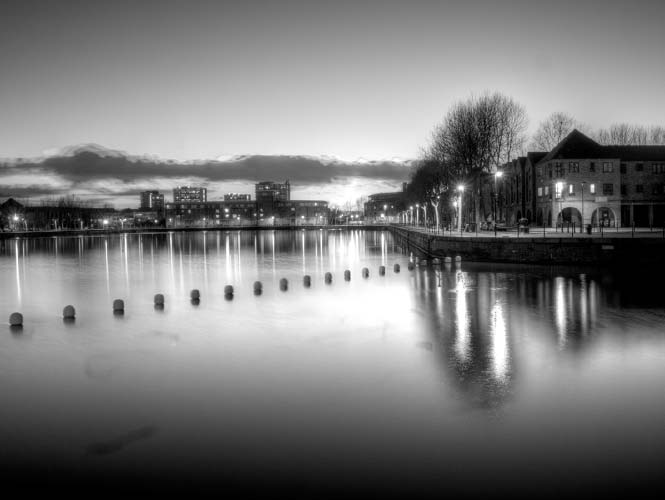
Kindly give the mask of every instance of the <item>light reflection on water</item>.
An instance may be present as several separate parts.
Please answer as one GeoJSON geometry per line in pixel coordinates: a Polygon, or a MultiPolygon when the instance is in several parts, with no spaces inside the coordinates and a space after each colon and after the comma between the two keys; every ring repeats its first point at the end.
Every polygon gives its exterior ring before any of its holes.
{"type": "Polygon", "coordinates": [[[416,477],[432,477],[434,464],[454,464],[459,478],[478,471],[488,477],[511,478],[511,468],[527,467],[557,472],[562,481],[569,480],[571,460],[580,474],[609,470],[620,477],[624,462],[634,462],[646,476],[665,455],[665,400],[660,382],[665,374],[665,344],[661,328],[665,316],[661,297],[643,291],[630,278],[586,270],[506,266],[465,263],[407,271],[409,255],[395,245],[389,232],[323,231],[206,232],[0,241],[1,315],[20,309],[26,318],[22,333],[0,335],[0,425],[4,461],[30,456],[78,464],[92,459],[81,450],[100,449],[165,468],[178,467],[172,449],[195,465],[218,460],[238,470],[279,459],[280,473],[296,475],[324,450],[328,460],[344,474],[370,470],[387,481],[405,466],[398,457],[408,456],[416,477]],[[76,323],[64,324],[58,314],[68,302],[77,306],[76,323]],[[126,300],[125,316],[113,317],[110,306],[114,297],[126,300]],[[571,442],[577,449],[565,469],[557,458],[571,442]],[[163,312],[151,307],[154,293],[167,295],[163,312]],[[191,288],[201,289],[201,305],[188,302],[191,288]],[[254,297],[251,284],[258,279],[264,283],[264,294],[254,297]],[[234,300],[224,300],[223,287],[234,285],[234,300]],[[312,274],[312,288],[302,287],[302,275],[312,274]],[[282,276],[290,281],[288,293],[278,290],[282,276]],[[333,284],[324,284],[323,275],[332,271],[333,284]],[[650,442],[650,454],[640,453],[641,444],[650,442]],[[352,281],[343,281],[343,270],[351,269],[352,281]],[[362,267],[370,268],[370,278],[361,278],[362,267]],[[386,276],[378,276],[379,265],[387,266],[386,276]],[[393,263],[401,264],[401,273],[392,272],[393,263]],[[608,459],[615,451],[621,460],[608,459]]]}

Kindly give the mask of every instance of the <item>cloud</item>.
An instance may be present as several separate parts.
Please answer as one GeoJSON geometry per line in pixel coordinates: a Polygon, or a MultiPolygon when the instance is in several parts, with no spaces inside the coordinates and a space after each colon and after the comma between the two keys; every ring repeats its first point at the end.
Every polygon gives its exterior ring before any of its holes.
{"type": "Polygon", "coordinates": [[[181,162],[147,159],[120,155],[102,156],[96,151],[77,151],[74,155],[52,157],[40,160],[8,164],[0,168],[0,196],[30,197],[71,193],[90,199],[110,200],[134,196],[144,189],[159,189],[165,192],[180,184],[197,184],[207,186],[211,194],[233,191],[253,193],[255,182],[266,180],[290,180],[293,192],[312,193],[318,192],[333,197],[329,201],[340,203],[352,200],[341,197],[369,194],[378,188],[395,188],[408,179],[411,171],[411,162],[390,160],[353,162],[301,156],[247,156],[233,157],[223,161],[181,162]],[[244,184],[246,189],[237,189],[244,184]]]}

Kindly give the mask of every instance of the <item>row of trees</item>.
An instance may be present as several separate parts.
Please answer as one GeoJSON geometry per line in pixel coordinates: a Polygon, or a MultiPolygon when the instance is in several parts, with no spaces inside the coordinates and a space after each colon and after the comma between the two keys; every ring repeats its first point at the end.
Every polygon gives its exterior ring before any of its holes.
{"type": "Polygon", "coordinates": [[[601,144],[634,145],[665,144],[665,127],[657,126],[648,127],[625,124],[617,124],[594,132],[587,126],[569,115],[560,112],[554,113],[541,123],[531,138],[527,134],[528,120],[525,108],[512,98],[499,93],[487,93],[454,103],[440,124],[435,126],[428,145],[424,148],[407,188],[408,203],[431,205],[437,224],[441,224],[440,217],[451,220],[453,198],[457,197],[456,186],[463,184],[469,195],[464,198],[472,203],[468,205],[473,214],[472,220],[480,221],[480,184],[481,174],[494,172],[501,165],[517,156],[525,154],[527,148],[534,151],[550,151],[575,128],[587,134],[601,144]]]}

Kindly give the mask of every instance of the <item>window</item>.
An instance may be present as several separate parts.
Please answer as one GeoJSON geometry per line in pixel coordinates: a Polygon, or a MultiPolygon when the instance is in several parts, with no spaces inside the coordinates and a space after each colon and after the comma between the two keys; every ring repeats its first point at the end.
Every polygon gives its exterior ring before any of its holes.
{"type": "Polygon", "coordinates": [[[544,190],[545,196],[548,196],[549,194],[549,186],[545,186],[544,190]]]}
{"type": "Polygon", "coordinates": [[[596,171],[595,162],[590,162],[590,169],[589,167],[590,172],[594,172],[596,171]]]}
{"type": "Polygon", "coordinates": [[[542,176],[542,166],[537,166],[537,174],[538,176],[542,176]]]}
{"type": "Polygon", "coordinates": [[[625,163],[621,163],[620,166],[620,173],[622,174],[626,174],[626,165],[625,163]]]}
{"type": "Polygon", "coordinates": [[[603,173],[612,173],[613,171],[613,163],[611,162],[603,162],[603,173]]]}
{"type": "Polygon", "coordinates": [[[564,171],[563,167],[561,163],[557,162],[556,164],[555,162],[555,173],[556,177],[563,177],[564,175],[564,171]]]}
{"type": "Polygon", "coordinates": [[[655,173],[665,173],[665,163],[656,163],[652,164],[652,172],[655,173]]]}
{"type": "Polygon", "coordinates": [[[548,175],[551,180],[552,177],[552,169],[551,165],[548,165],[548,175]]]}
{"type": "Polygon", "coordinates": [[[627,195],[627,185],[625,184],[621,184],[620,191],[621,189],[621,195],[627,195]]]}
{"type": "Polygon", "coordinates": [[[555,197],[557,198],[561,198],[563,190],[563,183],[559,182],[558,181],[555,185],[555,197]]]}
{"type": "Polygon", "coordinates": [[[635,192],[638,193],[643,193],[644,191],[644,186],[641,184],[637,184],[635,187],[635,192]]]}
{"type": "Polygon", "coordinates": [[[595,184],[591,183],[593,184],[590,184],[590,194],[596,194],[596,191],[595,184]]]}
{"type": "Polygon", "coordinates": [[[568,167],[568,172],[571,173],[579,173],[579,162],[569,162],[568,167]]]}
{"type": "Polygon", "coordinates": [[[538,195],[540,198],[543,194],[543,189],[542,187],[538,187],[538,195]]]}
{"type": "Polygon", "coordinates": [[[614,185],[611,183],[604,183],[603,186],[603,195],[613,195],[613,189],[614,185]]]}
{"type": "Polygon", "coordinates": [[[569,188],[568,191],[569,195],[573,195],[575,194],[574,191],[574,186],[573,184],[569,184],[569,188]]]}
{"type": "Polygon", "coordinates": [[[639,172],[643,171],[643,163],[636,163],[635,166],[635,171],[639,171],[639,172]]]}

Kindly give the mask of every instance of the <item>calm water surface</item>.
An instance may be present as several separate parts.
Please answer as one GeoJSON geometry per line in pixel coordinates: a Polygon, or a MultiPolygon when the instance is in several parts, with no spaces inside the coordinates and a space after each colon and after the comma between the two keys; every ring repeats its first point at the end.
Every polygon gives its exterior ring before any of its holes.
{"type": "Polygon", "coordinates": [[[659,489],[665,466],[665,305],[662,292],[651,292],[655,277],[564,268],[503,266],[467,263],[407,270],[410,255],[395,245],[389,232],[342,231],[206,232],[0,241],[0,317],[20,310],[26,319],[23,329],[0,332],[0,459],[5,471],[36,471],[41,481],[137,479],[142,484],[209,486],[243,492],[301,492],[308,495],[364,489],[413,494],[458,491],[481,494],[507,490],[553,495],[580,490],[638,495],[659,489]],[[76,322],[64,323],[60,312],[67,303],[77,307],[76,322]],[[111,305],[114,298],[125,299],[125,315],[114,316],[111,305]],[[166,308],[154,310],[153,294],[165,293],[166,308]],[[202,291],[198,306],[188,300],[192,288],[202,291]],[[254,280],[263,281],[263,295],[252,294],[254,280]],[[235,297],[225,300],[223,288],[233,284],[235,297]],[[302,275],[312,275],[312,288],[303,288],[302,275]],[[289,280],[288,292],[278,289],[282,276],[289,280]],[[333,272],[333,284],[323,283],[327,271],[333,272]],[[352,280],[344,282],[343,270],[351,269],[352,280]],[[363,266],[371,269],[368,280],[361,277],[363,266]],[[386,265],[386,276],[379,276],[379,265],[386,265]]]}

